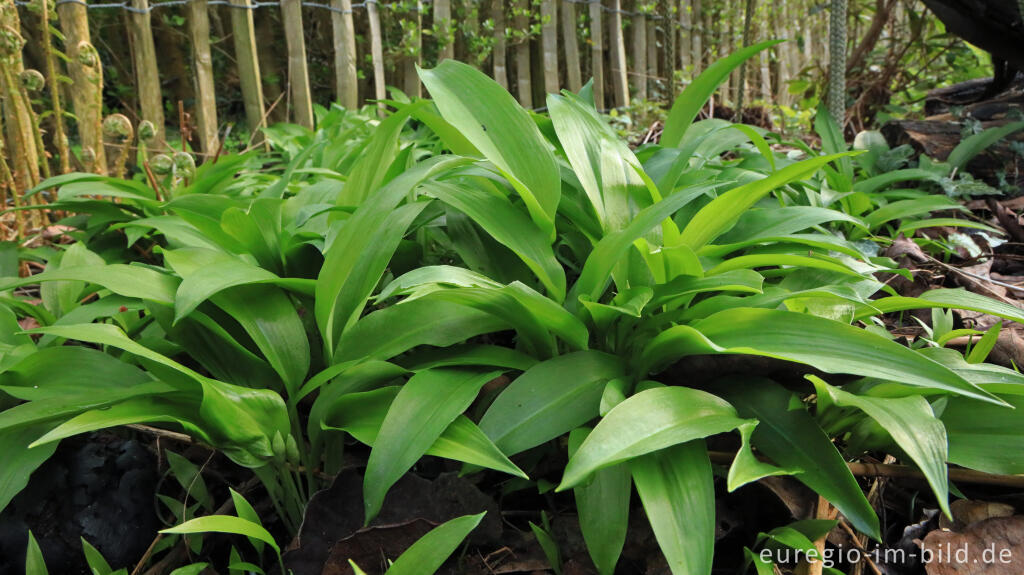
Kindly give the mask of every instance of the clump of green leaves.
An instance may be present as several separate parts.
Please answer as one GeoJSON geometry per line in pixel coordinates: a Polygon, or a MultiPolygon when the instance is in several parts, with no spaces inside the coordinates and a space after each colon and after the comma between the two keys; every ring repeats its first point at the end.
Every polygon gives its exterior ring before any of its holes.
{"type": "MultiPolygon", "coordinates": [[[[172,427],[220,450],[262,480],[284,525],[296,529],[307,497],[322,485],[316,471],[336,474],[347,439],[371,446],[364,476],[365,520],[374,519],[389,488],[427,453],[524,479],[535,478],[539,460],[569,457],[556,489],[574,492],[584,538],[600,573],[613,573],[625,539],[634,488],[673,574],[709,574],[714,550],[714,475],[705,442],[712,435],[735,434],[741,446],[724,479],[730,491],[768,475],[791,474],[829,500],[862,532],[879,538],[878,520],[845,463],[867,448],[896,452],[923,470],[943,510],[948,496],[946,460],[985,470],[1020,472],[1019,463],[997,452],[978,455],[964,413],[978,408],[1013,430],[1024,377],[937,346],[911,349],[861,325],[880,314],[918,308],[967,308],[1022,322],[1021,310],[965,291],[938,289],[913,298],[895,294],[873,274],[895,270],[896,262],[876,255],[879,232],[950,205],[925,198],[875,202],[885,180],[856,180],[856,155],[834,134],[824,142],[827,155],[773,152],[764,131],[719,120],[692,122],[717,85],[744,60],[773,44],[752,46],[708,68],[673,104],[661,143],[632,151],[594,108],[587,92],[548,95],[546,117],[526,112],[496,83],[471,67],[450,60],[419,74],[434,101],[391,102],[394,112],[382,121],[339,109],[320,111],[318,132],[291,127],[268,131],[278,157],[231,156],[197,168],[194,178],[171,183],[162,197],[143,184],[77,174],[48,181],[81,241],[65,249],[23,254],[46,261],[45,272],[2,281],[0,384],[7,409],[0,414],[0,447],[16,455],[2,471],[0,505],[6,504],[62,438],[101,428],[141,422],[172,427]],[[688,362],[695,355],[760,355],[855,380],[841,388],[815,377],[799,392],[754,373],[707,381],[689,378],[688,362]],[[500,375],[512,381],[491,399],[480,392],[500,375]],[[24,333],[16,322],[27,315],[41,326],[24,333]],[[803,402],[813,391],[816,410],[803,402]]],[[[239,520],[197,516],[184,524],[197,529],[239,520]]],[[[464,517],[449,539],[453,550],[474,522],[464,517]]]]}

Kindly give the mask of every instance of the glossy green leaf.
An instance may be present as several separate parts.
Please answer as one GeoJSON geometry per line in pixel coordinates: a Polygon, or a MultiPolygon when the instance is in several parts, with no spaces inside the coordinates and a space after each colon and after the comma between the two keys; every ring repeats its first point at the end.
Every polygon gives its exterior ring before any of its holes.
{"type": "Polygon", "coordinates": [[[161,530],[160,533],[169,534],[191,534],[213,532],[236,534],[256,539],[265,543],[280,554],[280,549],[272,535],[260,525],[239,517],[223,515],[210,515],[193,519],[171,528],[161,530]]]}
{"type": "Polygon", "coordinates": [[[663,147],[678,147],[685,134],[701,109],[722,82],[737,68],[744,62],[759,52],[783,42],[781,40],[770,40],[738,50],[726,57],[718,59],[687,86],[674,102],[667,117],[660,142],[663,147]]]}
{"type": "Polygon", "coordinates": [[[976,401],[968,398],[950,397],[940,416],[949,439],[948,458],[951,463],[989,473],[1006,474],[1024,474],[1024,434],[1019,432],[1024,426],[1024,395],[1003,395],[1003,399],[1014,408],[1002,407],[976,401]]]}
{"type": "Polygon", "coordinates": [[[511,329],[509,325],[492,315],[469,307],[450,302],[413,300],[409,302],[381,309],[364,316],[348,330],[339,342],[335,363],[362,358],[373,359],[389,359],[420,345],[443,347],[462,342],[477,335],[511,329]]]}
{"type": "Polygon", "coordinates": [[[709,353],[752,354],[804,363],[827,373],[847,373],[902,382],[910,385],[948,390],[962,395],[999,403],[1000,400],[941,365],[907,348],[874,333],[843,323],[807,314],[778,310],[746,308],[737,308],[719,312],[692,324],[672,327],[655,337],[644,349],[643,360],[647,366],[663,366],[684,356],[709,353]]]}
{"type": "Polygon", "coordinates": [[[408,223],[409,211],[396,212],[395,208],[412,193],[413,189],[426,179],[463,162],[458,159],[446,157],[426,161],[404,172],[371,195],[347,220],[339,223],[340,231],[326,250],[324,263],[319,273],[316,288],[315,314],[328,354],[336,354],[340,336],[353,322],[378,281],[408,223]]]}
{"type": "Polygon", "coordinates": [[[713,476],[704,441],[696,440],[642,456],[631,461],[629,465],[638,493],[655,536],[673,575],[710,575],[714,548],[715,526],[715,498],[713,476]]]}
{"type": "Polygon", "coordinates": [[[912,396],[901,398],[877,398],[853,394],[828,384],[814,376],[808,376],[815,384],[819,397],[825,394],[837,405],[843,407],[855,407],[865,413],[885,429],[904,452],[919,466],[936,495],[940,507],[949,517],[948,496],[948,483],[946,466],[947,454],[947,437],[942,422],[936,417],[927,401],[922,396],[912,396]]]}
{"type": "Polygon", "coordinates": [[[24,278],[7,278],[0,281],[0,291],[51,281],[76,281],[99,285],[119,295],[151,301],[166,305],[173,305],[179,280],[171,275],[162,273],[146,267],[121,264],[112,264],[104,266],[89,266],[49,270],[24,278]]]}
{"type": "MultiPolygon", "coordinates": [[[[579,519],[579,525],[590,556],[601,575],[612,575],[625,543],[628,527],[631,481],[629,468],[625,465],[617,465],[597,471],[590,481],[573,488],[579,519]]],[[[591,431],[586,428],[577,428],[569,434],[569,457],[574,454],[591,431]]]]}
{"type": "Polygon", "coordinates": [[[483,372],[448,368],[438,368],[417,373],[403,386],[391,405],[381,427],[368,461],[364,482],[365,522],[371,521],[379,511],[388,490],[435,442],[452,422],[469,407],[483,385],[502,373],[498,371],[483,372]]]}
{"type": "Polygon", "coordinates": [[[0,452],[4,453],[4,465],[0,466],[0,511],[6,508],[10,502],[28,483],[31,474],[53,455],[57,447],[57,443],[30,448],[29,445],[52,428],[55,424],[48,422],[42,422],[3,431],[0,435],[0,452]]]}
{"type": "Polygon", "coordinates": [[[806,410],[790,408],[792,393],[773,381],[762,378],[746,377],[722,379],[714,389],[715,393],[727,399],[742,416],[757,419],[759,423],[752,433],[751,443],[781,467],[802,472],[794,477],[824,497],[844,514],[858,531],[880,540],[879,520],[842,456],[825,433],[806,410]]]}
{"type": "Polygon", "coordinates": [[[564,355],[539,363],[519,376],[496,398],[479,422],[480,429],[506,454],[512,455],[541,444],[579,427],[597,416],[605,382],[623,375],[624,365],[615,356],[595,351],[582,351],[564,355]]]}
{"type": "Polygon", "coordinates": [[[418,575],[436,572],[447,559],[479,524],[485,514],[483,512],[476,515],[469,515],[450,520],[435,528],[421,538],[400,555],[388,569],[385,575],[418,575]]]}
{"type": "Polygon", "coordinates": [[[721,234],[731,228],[740,216],[762,198],[782,186],[802,179],[811,175],[832,161],[848,156],[848,153],[810,158],[788,166],[763,178],[732,189],[720,195],[697,212],[681,232],[680,242],[694,250],[698,250],[713,241],[721,234]]]}
{"type": "Polygon", "coordinates": [[[42,553],[36,540],[30,529],[28,536],[28,542],[25,563],[25,575],[48,575],[48,571],[42,553]]]}
{"type": "Polygon", "coordinates": [[[548,291],[549,296],[560,302],[565,297],[566,283],[564,270],[555,257],[554,252],[544,231],[531,223],[527,217],[508,200],[472,187],[451,182],[435,182],[427,189],[429,193],[467,215],[497,241],[515,252],[538,278],[548,291]]]}
{"type": "Polygon", "coordinates": [[[732,430],[748,422],[737,416],[735,409],[725,401],[706,392],[686,387],[661,387],[637,393],[610,410],[600,421],[566,465],[559,491],[577,485],[594,471],[672,446],[732,430]]]}
{"type": "Polygon", "coordinates": [[[90,569],[92,575],[110,575],[112,570],[109,564],[99,551],[88,542],[84,537],[80,537],[83,554],[90,569]]]}
{"type": "Polygon", "coordinates": [[[952,151],[946,160],[954,169],[964,170],[969,161],[993,144],[1011,134],[1024,128],[1024,122],[1017,121],[1001,126],[987,129],[963,139],[952,151]]]}
{"type": "Polygon", "coordinates": [[[443,117],[454,126],[509,180],[526,205],[533,220],[549,239],[554,239],[554,220],[561,194],[561,182],[556,161],[550,147],[527,112],[521,108],[509,93],[492,79],[467,64],[449,58],[432,70],[420,69],[419,74],[443,117]]]}

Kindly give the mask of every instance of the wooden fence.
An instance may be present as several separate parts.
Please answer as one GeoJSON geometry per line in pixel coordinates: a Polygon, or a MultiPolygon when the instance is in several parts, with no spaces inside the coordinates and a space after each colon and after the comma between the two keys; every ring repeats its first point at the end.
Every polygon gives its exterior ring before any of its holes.
{"type": "MultiPolygon", "coordinates": [[[[543,107],[543,94],[565,88],[576,90],[591,77],[598,108],[625,108],[633,100],[668,100],[677,86],[721,54],[732,52],[741,43],[772,37],[801,37],[766,54],[745,73],[744,101],[789,99],[787,80],[801,68],[824,61],[826,42],[821,41],[828,15],[805,0],[750,3],[743,0],[397,0],[390,1],[310,0],[125,0],[105,3],[80,0],[0,0],[0,23],[4,28],[3,83],[6,155],[2,176],[23,191],[51,171],[65,172],[73,168],[104,172],[108,165],[104,150],[104,66],[95,43],[123,34],[131,57],[133,103],[118,111],[131,118],[150,149],[162,149],[166,124],[178,125],[187,113],[195,150],[211,155],[221,147],[214,51],[228,52],[211,34],[211,20],[223,27],[229,42],[246,122],[254,134],[267,124],[269,110],[284,108],[288,120],[308,127],[313,124],[312,103],[334,99],[348,108],[388,97],[389,85],[414,96],[422,93],[415,66],[432,65],[445,58],[460,58],[488,72],[528,107],[543,107]],[[312,90],[307,44],[328,25],[334,83],[332,95],[312,90]],[[161,69],[169,51],[184,49],[192,95],[187,106],[172,100],[161,87],[170,71],[161,69]],[[274,102],[265,92],[267,70],[261,70],[261,60],[283,50],[286,54],[286,90],[274,102]],[[176,47],[154,37],[154,18],[183,17],[188,40],[176,47]],[[26,83],[22,52],[34,54],[49,96],[41,106],[26,83]],[[89,15],[102,10],[123,13],[123,29],[106,26],[98,38],[89,15]],[[256,28],[253,17],[257,10],[274,10],[280,26],[256,28]],[[755,8],[753,28],[743,35],[744,9],[755,8]],[[67,133],[76,132],[81,152],[72,156],[67,143],[67,133]],[[44,142],[39,129],[43,117],[48,141],[44,142]]],[[[737,99],[737,77],[723,87],[720,101],[737,99]]],[[[105,138],[129,138],[108,124],[105,138]]]]}

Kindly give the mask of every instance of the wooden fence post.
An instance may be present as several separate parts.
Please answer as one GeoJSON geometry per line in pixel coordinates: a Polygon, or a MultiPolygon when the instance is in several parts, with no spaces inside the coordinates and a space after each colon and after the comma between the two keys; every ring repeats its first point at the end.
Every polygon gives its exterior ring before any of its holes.
{"type": "Polygon", "coordinates": [[[414,56],[407,58],[403,61],[404,79],[403,88],[406,94],[411,98],[417,98],[422,95],[421,84],[416,69],[417,65],[422,62],[422,53],[423,45],[422,40],[422,16],[423,4],[421,0],[415,0],[414,7],[414,15],[415,29],[421,32],[421,33],[414,36],[413,46],[414,56]]]}
{"type": "Polygon", "coordinates": [[[610,14],[608,19],[609,25],[609,38],[611,61],[610,68],[611,72],[615,106],[621,108],[629,106],[629,93],[627,79],[627,72],[624,37],[621,13],[621,0],[611,0],[610,14]]]}
{"type": "Polygon", "coordinates": [[[451,14],[451,0],[434,0],[433,22],[433,26],[438,45],[438,63],[446,59],[454,58],[454,47],[451,14]]]}
{"type": "Polygon", "coordinates": [[[475,68],[480,69],[484,62],[487,56],[486,50],[480,50],[471,43],[466,41],[467,38],[478,38],[480,31],[480,14],[485,4],[483,0],[462,0],[463,12],[462,28],[463,32],[461,47],[464,60],[475,68]]]}
{"type": "Polygon", "coordinates": [[[253,142],[264,142],[262,134],[258,134],[265,126],[265,109],[259,64],[255,42],[254,21],[252,11],[253,7],[250,0],[230,0],[231,9],[231,21],[235,52],[238,68],[247,123],[253,135],[253,142]]]}
{"type": "Polygon", "coordinates": [[[524,36],[515,47],[517,86],[517,93],[520,104],[525,108],[533,108],[531,69],[530,52],[530,42],[528,37],[530,0],[517,0],[516,5],[516,11],[513,24],[524,36]]]}
{"type": "Polygon", "coordinates": [[[348,109],[353,110],[358,107],[358,84],[356,42],[351,0],[331,0],[332,15],[333,42],[335,49],[335,64],[336,96],[341,105],[348,109]]]}
{"type": "Polygon", "coordinates": [[[574,0],[562,0],[561,11],[561,17],[567,76],[568,88],[574,92],[579,92],[582,86],[580,56],[577,35],[576,9],[574,0]]]}
{"type": "Polygon", "coordinates": [[[21,26],[16,6],[9,0],[4,0],[0,5],[0,32],[3,36],[0,46],[0,82],[6,143],[10,154],[13,174],[17,189],[12,192],[16,198],[26,190],[38,184],[40,180],[40,154],[45,152],[38,148],[31,104],[22,85],[21,73],[24,69],[22,52],[25,42],[20,33],[21,26]]]}
{"type": "Polygon", "coordinates": [[[703,70],[703,25],[702,0],[692,0],[691,27],[692,64],[693,66],[692,76],[695,77],[703,70]]]}
{"type": "Polygon", "coordinates": [[[501,86],[507,90],[509,89],[508,79],[507,58],[506,17],[504,7],[504,0],[492,0],[491,13],[494,25],[493,67],[493,74],[494,78],[501,86]]]}
{"type": "Polygon", "coordinates": [[[208,0],[193,0],[188,4],[190,31],[193,49],[194,67],[196,90],[196,113],[198,133],[202,152],[208,156],[217,153],[219,142],[214,78],[210,45],[210,26],[208,8],[208,0]]]}
{"type": "Polygon", "coordinates": [[[57,73],[56,60],[52,43],[52,34],[50,28],[50,5],[48,0],[41,0],[41,35],[43,39],[43,47],[45,55],[46,76],[51,102],[51,108],[54,118],[54,130],[53,141],[59,157],[60,173],[70,173],[70,152],[66,129],[62,101],[62,93],[59,79],[57,73]]]}
{"type": "Polygon", "coordinates": [[[57,5],[57,9],[61,31],[64,36],[65,52],[68,58],[68,69],[72,84],[70,92],[72,97],[72,108],[77,119],[78,132],[82,145],[86,170],[101,174],[106,174],[106,163],[101,124],[102,120],[102,92],[103,80],[102,69],[98,55],[91,43],[86,5],[68,2],[57,5]]]}
{"type": "Polygon", "coordinates": [[[312,130],[314,124],[304,36],[301,0],[280,0],[283,25],[286,41],[289,83],[295,122],[312,130]]]}
{"type": "MultiPolygon", "coordinates": [[[[377,3],[377,0],[366,0],[366,6],[370,31],[371,57],[374,70],[374,98],[379,101],[385,99],[386,95],[381,28],[377,3]]],[[[383,103],[378,103],[378,107],[383,108],[383,103]]]]}
{"type": "Polygon", "coordinates": [[[558,14],[556,0],[542,0],[540,10],[542,26],[541,34],[545,88],[546,93],[558,93],[560,88],[559,69],[557,18],[558,14]]]}
{"type": "Polygon", "coordinates": [[[665,93],[669,102],[674,102],[676,93],[674,80],[677,63],[677,38],[675,12],[676,0],[662,0],[662,13],[661,17],[664,27],[663,49],[666,55],[664,69],[664,74],[666,78],[665,93]]]}
{"type": "Polygon", "coordinates": [[[642,6],[642,0],[638,0],[634,5],[634,9],[637,13],[631,17],[632,39],[632,64],[636,97],[642,100],[646,100],[648,96],[647,59],[648,54],[647,39],[647,26],[654,26],[647,22],[645,15],[639,13],[642,6]]]}
{"type": "Polygon", "coordinates": [[[162,91],[157,64],[156,52],[151,25],[151,18],[148,0],[132,0],[129,21],[131,25],[131,32],[133,59],[142,120],[149,120],[156,130],[156,134],[150,145],[155,149],[162,149],[164,140],[164,121],[162,91]]]}
{"type": "Polygon", "coordinates": [[[657,40],[657,27],[654,22],[648,20],[647,25],[646,43],[647,47],[647,54],[646,58],[647,68],[646,72],[647,76],[648,85],[651,85],[655,80],[660,78],[659,71],[659,56],[660,52],[657,40]]]}
{"type": "Polygon", "coordinates": [[[602,7],[601,0],[589,0],[591,48],[592,90],[595,106],[598,111],[603,111],[605,107],[605,101],[604,90],[605,86],[603,56],[603,42],[602,7]]]}

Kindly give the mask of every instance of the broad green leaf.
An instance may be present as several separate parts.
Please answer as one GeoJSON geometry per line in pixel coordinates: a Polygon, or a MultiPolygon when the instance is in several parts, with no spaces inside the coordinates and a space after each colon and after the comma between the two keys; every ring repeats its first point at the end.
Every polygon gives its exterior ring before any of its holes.
{"type": "Polygon", "coordinates": [[[475,515],[468,515],[453,519],[435,528],[421,538],[400,555],[388,569],[385,575],[419,575],[436,572],[447,559],[458,547],[462,542],[479,524],[486,512],[475,515]]]}
{"type": "Polygon", "coordinates": [[[881,313],[889,313],[912,309],[937,308],[949,308],[976,311],[1015,321],[1019,323],[1024,323],[1024,311],[1012,305],[992,299],[988,297],[970,292],[962,288],[954,289],[936,289],[925,292],[916,298],[901,296],[894,296],[877,299],[870,302],[873,310],[864,309],[857,312],[856,319],[866,318],[881,313]]]}
{"type": "Polygon", "coordinates": [[[612,232],[623,228],[629,223],[631,197],[644,189],[644,183],[636,173],[640,163],[622,140],[592,106],[573,94],[565,91],[564,95],[548,94],[547,103],[551,119],[566,156],[605,232],[612,232]]]}
{"type": "Polygon", "coordinates": [[[742,416],[757,419],[759,423],[751,435],[751,443],[781,467],[802,471],[794,477],[824,497],[844,514],[858,531],[871,535],[876,541],[880,539],[879,521],[842,456],[825,433],[804,408],[790,409],[792,393],[773,381],[762,378],[730,378],[720,381],[714,389],[715,393],[727,399],[742,416]]]}
{"type": "Polygon", "coordinates": [[[974,364],[983,363],[996,344],[1002,328],[1002,322],[998,322],[989,328],[979,340],[974,345],[966,359],[970,363],[974,364]]]}
{"type": "Polygon", "coordinates": [[[934,173],[927,170],[919,169],[903,169],[884,173],[869,178],[857,180],[852,189],[854,193],[872,194],[887,187],[892,184],[899,182],[916,180],[933,181],[940,179],[934,173]]]}
{"type": "Polygon", "coordinates": [[[518,453],[560,436],[596,417],[605,382],[623,375],[624,366],[618,357],[595,351],[582,351],[564,355],[539,363],[519,376],[496,398],[479,422],[480,429],[507,455],[518,453]]]}
{"type": "MultiPolygon", "coordinates": [[[[340,429],[350,434],[357,440],[371,447],[375,445],[382,424],[399,390],[396,385],[363,392],[348,393],[333,402],[329,411],[318,420],[318,425],[326,429],[340,429]]],[[[450,459],[500,471],[527,479],[526,474],[508,459],[480,429],[466,415],[459,415],[426,451],[426,455],[450,459]]]]}
{"type": "Polygon", "coordinates": [[[561,554],[557,544],[552,536],[548,531],[532,522],[528,522],[532,532],[541,547],[550,566],[556,575],[562,575],[561,562],[561,554]]]}
{"type": "Polygon", "coordinates": [[[112,388],[96,390],[83,389],[74,394],[46,398],[20,404],[0,412],[0,432],[5,432],[18,427],[75,415],[90,409],[105,407],[135,397],[143,396],[150,397],[177,391],[174,387],[162,382],[152,381],[128,387],[112,388]]]}
{"type": "Polygon", "coordinates": [[[715,496],[712,469],[703,440],[695,440],[636,458],[629,464],[638,493],[655,536],[673,575],[710,575],[714,548],[715,526],[715,496]]]}
{"type": "Polygon", "coordinates": [[[738,429],[741,435],[741,446],[729,468],[727,479],[727,488],[731,492],[746,484],[756,481],[765,477],[783,475],[795,475],[802,472],[802,468],[791,468],[785,469],[759,460],[752,450],[751,438],[756,428],[757,422],[751,422],[740,425],[738,429]]]}
{"type": "Polygon", "coordinates": [[[501,346],[493,345],[468,344],[440,349],[430,349],[419,352],[413,352],[403,357],[400,362],[403,366],[412,371],[417,371],[434,367],[459,366],[485,366],[498,367],[524,371],[536,365],[536,359],[516,350],[501,346]]]}
{"type": "Polygon", "coordinates": [[[775,571],[773,567],[774,564],[769,560],[765,559],[759,554],[757,554],[748,548],[744,547],[745,563],[744,561],[745,568],[752,564],[754,565],[756,571],[756,575],[774,575],[775,571]]]}
{"type": "Polygon", "coordinates": [[[533,220],[550,241],[555,237],[554,221],[561,194],[561,181],[557,164],[550,147],[527,112],[521,108],[509,93],[492,79],[467,64],[448,59],[432,70],[420,69],[419,74],[444,119],[457,128],[511,183],[526,205],[533,220]]]}
{"type": "MultiPolygon", "coordinates": [[[[631,482],[629,468],[625,465],[617,465],[596,472],[591,481],[573,488],[580,528],[590,556],[601,575],[611,575],[614,571],[624,545],[628,528],[629,507],[631,492],[631,482]]],[[[590,432],[588,428],[577,428],[569,434],[569,457],[573,455],[590,432]]]]}
{"type": "Polygon", "coordinates": [[[740,216],[767,194],[785,185],[808,177],[830,162],[851,155],[846,153],[811,158],[788,166],[763,178],[732,189],[722,194],[698,211],[681,232],[680,242],[694,250],[698,250],[713,241],[721,234],[731,228],[740,216]]]}
{"type": "Polygon", "coordinates": [[[588,346],[589,332],[583,323],[564,308],[521,283],[515,282],[507,286],[493,287],[439,289],[423,298],[432,301],[447,301],[487,312],[516,329],[519,334],[520,341],[531,355],[543,359],[555,353],[554,334],[578,351],[588,346]]]}
{"type": "Polygon", "coordinates": [[[477,335],[505,330],[511,327],[491,315],[462,305],[441,301],[414,300],[409,302],[384,308],[369,314],[358,321],[348,330],[339,342],[335,363],[364,358],[369,359],[389,359],[420,345],[443,347],[462,342],[477,335]]]}
{"type": "Polygon", "coordinates": [[[200,468],[184,457],[169,450],[165,450],[168,466],[179,484],[189,497],[200,503],[206,510],[211,511],[215,508],[213,499],[208,490],[205,481],[202,476],[200,468]]]}
{"type": "Polygon", "coordinates": [[[1019,432],[1024,426],[1024,395],[1005,395],[1001,397],[1014,409],[979,402],[966,398],[950,397],[940,416],[949,440],[949,462],[988,473],[1005,474],[1024,474],[1024,434],[1019,432]]]}
{"type": "Polygon", "coordinates": [[[342,334],[358,316],[360,310],[378,281],[408,223],[403,217],[412,215],[409,211],[395,212],[396,206],[410,195],[419,184],[440,172],[464,162],[448,157],[428,160],[401,174],[371,196],[346,220],[338,224],[342,229],[326,249],[325,259],[318,276],[316,290],[315,316],[323,338],[326,352],[330,355],[336,354],[339,340],[342,334]]]}
{"type": "Polygon", "coordinates": [[[723,245],[744,243],[754,238],[787,236],[829,222],[846,222],[863,227],[862,221],[841,211],[811,206],[788,206],[747,210],[739,216],[734,227],[717,238],[723,245]]]}
{"type": "Polygon", "coordinates": [[[379,511],[388,490],[435,442],[452,422],[469,407],[483,385],[502,373],[498,371],[483,372],[448,368],[438,368],[417,373],[403,386],[388,411],[368,460],[364,480],[365,522],[371,521],[379,511]]]}
{"type": "Polygon", "coordinates": [[[166,305],[173,305],[179,280],[171,275],[165,274],[146,267],[121,264],[112,264],[104,266],[89,266],[48,270],[26,278],[8,278],[0,280],[0,291],[51,281],[76,281],[99,285],[119,295],[151,301],[166,305]]]}
{"type": "Polygon", "coordinates": [[[28,536],[28,542],[25,563],[25,575],[48,575],[48,571],[40,548],[33,534],[30,529],[28,536]]]}
{"type": "MultiPolygon", "coordinates": [[[[45,282],[40,285],[40,296],[55,316],[61,317],[80,305],[80,301],[86,284],[80,281],[58,281],[54,282],[45,282]]],[[[84,242],[79,242],[72,245],[61,254],[59,260],[51,259],[46,269],[93,267],[101,267],[106,265],[105,261],[98,255],[88,250],[84,242]]]]}
{"type": "Polygon", "coordinates": [[[388,283],[374,299],[381,301],[396,296],[413,296],[423,293],[422,286],[481,287],[501,287],[501,283],[493,280],[484,275],[468,269],[444,265],[420,267],[406,273],[388,283]]]}
{"type": "Polygon", "coordinates": [[[109,564],[99,551],[88,542],[84,537],[80,537],[83,554],[90,569],[92,575],[107,575],[111,574],[112,570],[109,564]]]}
{"type": "Polygon", "coordinates": [[[198,402],[173,401],[160,397],[146,397],[141,399],[130,399],[102,409],[90,410],[70,418],[40,437],[31,444],[33,450],[48,445],[55,445],[58,440],[88,432],[123,425],[139,423],[157,423],[162,422],[179,424],[186,428],[192,436],[203,442],[212,444],[214,440],[196,427],[194,421],[198,420],[197,414],[198,402]]]}
{"type": "Polygon", "coordinates": [[[289,434],[290,425],[284,402],[277,393],[264,389],[251,389],[207,378],[184,366],[131,340],[117,327],[107,324],[87,324],[81,325],[40,328],[32,331],[116,347],[152,362],[148,366],[151,371],[163,370],[163,375],[187,384],[191,391],[202,390],[202,398],[199,409],[205,432],[216,438],[218,444],[233,459],[243,465],[256,466],[265,463],[260,459],[274,456],[269,443],[275,433],[289,434]]]}
{"type": "MultiPolygon", "coordinates": [[[[581,296],[585,296],[591,301],[598,301],[611,280],[613,269],[621,262],[634,242],[641,238],[652,229],[697,197],[712,190],[715,186],[699,186],[679,191],[640,211],[626,227],[602,238],[588,257],[577,281],[572,288],[569,297],[570,306],[581,296]]],[[[623,289],[628,286],[619,286],[623,289]]]]}
{"type": "Polygon", "coordinates": [[[918,465],[936,495],[940,507],[949,517],[948,496],[948,482],[946,465],[947,455],[947,437],[942,422],[936,417],[927,401],[922,396],[911,396],[900,398],[878,398],[853,394],[829,385],[816,376],[808,376],[814,383],[819,396],[826,395],[839,407],[854,407],[864,412],[886,430],[899,447],[918,465]]]}
{"type": "Polygon", "coordinates": [[[845,265],[838,259],[820,255],[815,257],[798,255],[782,254],[757,254],[737,256],[728,259],[706,271],[709,276],[736,270],[759,268],[773,266],[807,269],[819,269],[854,276],[860,276],[861,274],[845,265]]]}
{"type": "Polygon", "coordinates": [[[681,276],[663,284],[655,285],[654,290],[654,296],[651,302],[651,307],[656,307],[675,299],[706,292],[723,291],[754,293],[761,293],[764,277],[760,274],[748,269],[739,269],[713,275],[709,277],[700,278],[692,276],[681,276]]]}
{"type": "Polygon", "coordinates": [[[771,40],[740,49],[725,58],[720,58],[703,72],[677,97],[669,112],[660,141],[661,145],[667,147],[678,147],[684,135],[706,102],[733,70],[739,67],[742,63],[761,51],[781,43],[783,40],[771,40]]]}
{"type": "Polygon", "coordinates": [[[81,346],[62,346],[38,349],[0,374],[0,389],[13,396],[26,401],[71,395],[82,392],[86,386],[91,391],[109,390],[128,387],[151,380],[151,376],[137,367],[98,350],[81,346]]]}
{"type": "Polygon", "coordinates": [[[748,422],[737,416],[735,409],[724,400],[702,391],[685,387],[661,387],[637,393],[611,409],[600,421],[566,465],[559,491],[578,485],[594,471],[672,446],[732,430],[748,422]]]}
{"type": "Polygon", "coordinates": [[[429,193],[467,215],[497,241],[512,250],[537,276],[552,299],[560,302],[565,298],[566,283],[564,270],[555,257],[554,252],[543,230],[532,224],[526,216],[507,199],[456,182],[434,182],[426,189],[429,193]]]}
{"type": "Polygon", "coordinates": [[[183,277],[175,295],[175,322],[188,315],[202,302],[231,287],[255,284],[273,284],[309,295],[313,294],[310,281],[288,278],[281,278],[273,273],[235,257],[221,252],[199,248],[184,248],[184,249],[164,251],[165,260],[176,273],[183,277]]]}
{"type": "Polygon", "coordinates": [[[57,447],[56,443],[33,448],[29,448],[30,444],[46,433],[55,425],[51,421],[4,430],[0,435],[0,453],[4,453],[4,463],[0,468],[0,511],[6,508],[10,502],[28,483],[31,474],[53,455],[57,447]]]}
{"type": "Polygon", "coordinates": [[[406,107],[392,114],[377,126],[363,151],[352,167],[348,178],[337,199],[338,205],[357,206],[382,186],[389,167],[396,158],[399,144],[399,135],[410,115],[418,109],[424,107],[428,104],[424,101],[406,107]]]}
{"type": "Polygon", "coordinates": [[[1018,121],[1001,126],[987,129],[966,138],[954,148],[947,159],[952,168],[962,170],[973,158],[993,144],[1015,132],[1024,129],[1024,122],[1018,121]]]}
{"type": "Polygon", "coordinates": [[[196,518],[185,522],[177,526],[159,531],[165,534],[192,534],[214,532],[236,534],[259,540],[267,544],[279,555],[280,549],[271,534],[259,524],[235,516],[219,515],[210,515],[196,518]]]}
{"type": "Polygon", "coordinates": [[[944,196],[926,196],[920,198],[896,201],[875,209],[864,217],[864,221],[872,230],[890,221],[929,214],[935,211],[952,210],[967,211],[960,204],[944,196]]]}
{"type": "Polygon", "coordinates": [[[310,365],[310,351],[306,331],[297,310],[288,297],[279,288],[269,285],[240,285],[214,296],[212,301],[236,320],[243,328],[281,378],[290,397],[296,393],[304,380],[310,365]]]}
{"type": "Polygon", "coordinates": [[[827,373],[847,373],[901,382],[915,386],[942,389],[996,403],[1000,400],[941,365],[897,343],[865,330],[840,322],[807,314],[778,310],[747,308],[738,308],[722,311],[688,325],[675,326],[664,331],[649,342],[643,352],[643,363],[656,369],[688,355],[719,353],[759,355],[807,364],[827,373]]]}

